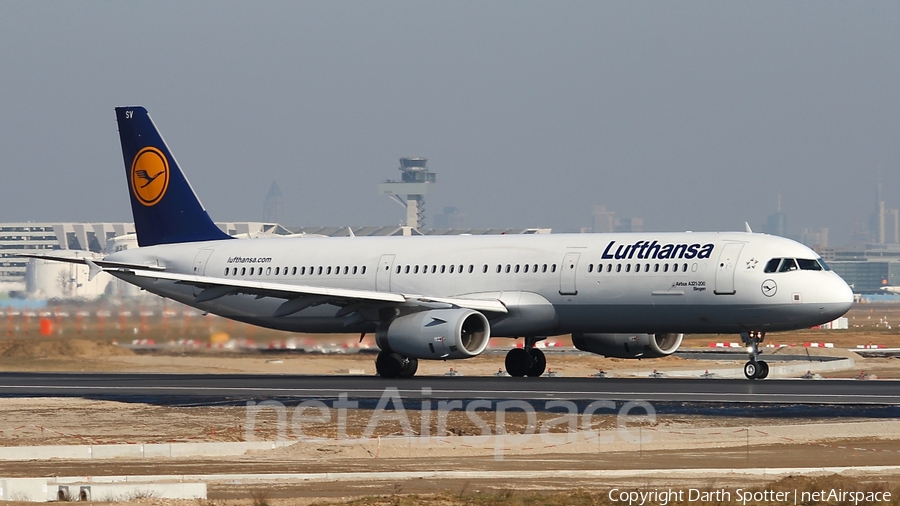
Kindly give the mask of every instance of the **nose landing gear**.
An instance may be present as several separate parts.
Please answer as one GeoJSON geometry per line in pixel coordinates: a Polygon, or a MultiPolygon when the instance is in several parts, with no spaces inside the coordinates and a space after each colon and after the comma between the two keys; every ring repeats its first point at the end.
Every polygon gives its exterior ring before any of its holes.
{"type": "Polygon", "coordinates": [[[546,357],[540,349],[534,347],[535,343],[546,338],[542,337],[525,337],[525,348],[515,348],[509,351],[505,360],[505,364],[507,372],[510,376],[517,377],[527,376],[532,377],[538,377],[542,375],[546,368],[546,357]]]}
{"type": "Polygon", "coordinates": [[[746,379],[765,379],[769,373],[769,367],[767,362],[759,360],[760,351],[758,346],[765,340],[765,332],[759,331],[741,332],[741,339],[744,344],[748,346],[749,361],[744,365],[744,372],[746,379]]]}

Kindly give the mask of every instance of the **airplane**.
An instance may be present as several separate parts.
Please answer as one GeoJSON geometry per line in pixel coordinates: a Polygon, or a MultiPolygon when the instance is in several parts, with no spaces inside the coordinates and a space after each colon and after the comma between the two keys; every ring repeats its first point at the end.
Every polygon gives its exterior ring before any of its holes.
{"type": "Polygon", "coordinates": [[[481,355],[491,337],[524,338],[524,347],[509,350],[504,363],[511,377],[542,376],[547,359],[535,344],[549,336],[571,334],[575,348],[604,356],[633,359],[664,357],[677,351],[685,333],[739,333],[749,352],[743,372],[748,379],[766,379],[769,365],[758,357],[766,332],[807,328],[834,320],[847,312],[854,299],[850,288],[811,248],[784,238],[751,232],[677,233],[557,234],[538,235],[303,238],[235,240],[214,225],[144,107],[115,108],[139,248],[119,251],[97,260],[36,255],[24,255],[87,264],[93,275],[103,271],[153,293],[226,318],[273,329],[311,333],[373,333],[380,351],[375,362],[377,374],[388,379],[414,376],[420,360],[457,360],[481,355]]]}
{"type": "Polygon", "coordinates": [[[900,286],[881,286],[880,290],[888,293],[895,294],[900,293],[900,286]]]}

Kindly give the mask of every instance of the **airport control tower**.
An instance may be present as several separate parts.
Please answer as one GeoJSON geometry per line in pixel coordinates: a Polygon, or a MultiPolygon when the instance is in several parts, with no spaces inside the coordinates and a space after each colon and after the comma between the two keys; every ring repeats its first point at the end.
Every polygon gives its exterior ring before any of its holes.
{"type": "Polygon", "coordinates": [[[419,157],[405,157],[400,159],[400,165],[399,169],[402,173],[401,181],[388,180],[378,185],[379,194],[387,195],[405,207],[407,212],[406,226],[418,229],[424,227],[424,218],[425,214],[424,197],[428,192],[429,187],[436,182],[436,173],[429,171],[426,167],[427,159],[419,157]],[[401,196],[405,195],[405,201],[401,196]]]}

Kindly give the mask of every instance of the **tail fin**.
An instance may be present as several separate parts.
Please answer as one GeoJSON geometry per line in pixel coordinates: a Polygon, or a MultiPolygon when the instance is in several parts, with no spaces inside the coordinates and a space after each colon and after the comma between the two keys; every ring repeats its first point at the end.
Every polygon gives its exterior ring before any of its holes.
{"type": "Polygon", "coordinates": [[[131,198],[131,204],[139,246],[227,239],[231,239],[214,224],[200,202],[152,121],[145,108],[136,106],[132,107],[116,107],[116,114],[125,167],[131,198]]]}

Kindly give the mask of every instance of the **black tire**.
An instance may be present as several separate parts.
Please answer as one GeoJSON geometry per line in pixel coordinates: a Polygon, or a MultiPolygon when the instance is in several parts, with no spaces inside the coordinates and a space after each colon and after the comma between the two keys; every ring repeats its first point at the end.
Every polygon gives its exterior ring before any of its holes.
{"type": "Polygon", "coordinates": [[[515,377],[524,377],[528,372],[532,362],[532,359],[528,352],[520,348],[514,348],[508,352],[505,361],[506,370],[509,375],[515,377]]]}
{"type": "Polygon", "coordinates": [[[759,364],[755,361],[751,360],[746,363],[744,367],[744,373],[746,378],[751,380],[756,379],[758,374],[759,374],[760,368],[759,364]]]}
{"type": "Polygon", "coordinates": [[[526,374],[528,377],[540,377],[545,372],[546,366],[546,358],[541,349],[533,348],[530,354],[532,362],[526,374]]]}
{"type": "Polygon", "coordinates": [[[415,358],[408,358],[404,367],[400,375],[401,378],[410,378],[414,376],[417,370],[418,364],[418,360],[415,358]]]}
{"type": "Polygon", "coordinates": [[[382,377],[391,379],[400,377],[404,368],[403,357],[395,353],[381,351],[377,357],[375,363],[377,374],[382,377]]]}
{"type": "Polygon", "coordinates": [[[758,363],[760,368],[759,373],[758,371],[757,379],[766,379],[769,373],[769,365],[764,361],[759,361],[758,363]]]}

